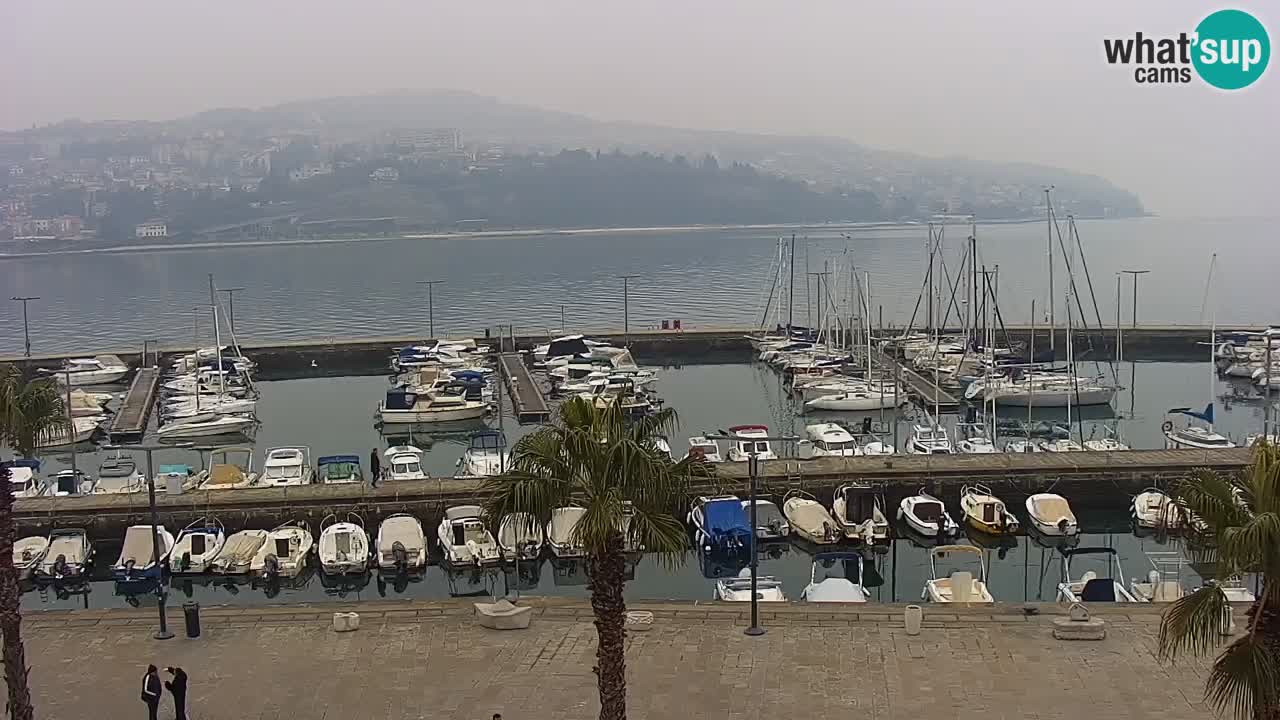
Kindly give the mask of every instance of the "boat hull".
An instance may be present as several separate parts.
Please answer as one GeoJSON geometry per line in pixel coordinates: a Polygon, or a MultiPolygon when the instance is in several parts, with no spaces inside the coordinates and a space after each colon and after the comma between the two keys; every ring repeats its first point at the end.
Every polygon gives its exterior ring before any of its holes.
{"type": "Polygon", "coordinates": [[[440,410],[390,410],[385,408],[379,409],[379,417],[384,424],[409,424],[443,422],[477,419],[483,418],[488,408],[481,403],[473,407],[455,408],[440,410]]]}
{"type": "Polygon", "coordinates": [[[1110,404],[1115,396],[1117,390],[1110,388],[1089,388],[1076,392],[1069,389],[1056,390],[1018,391],[1001,390],[996,392],[994,402],[998,405],[1017,407],[1046,408],[1064,408],[1069,406],[1102,405],[1110,404]]]}

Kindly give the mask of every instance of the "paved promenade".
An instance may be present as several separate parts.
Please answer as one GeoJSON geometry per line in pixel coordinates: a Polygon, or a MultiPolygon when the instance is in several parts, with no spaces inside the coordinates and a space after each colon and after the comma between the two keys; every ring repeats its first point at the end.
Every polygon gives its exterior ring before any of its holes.
{"type": "MultiPolygon", "coordinates": [[[[763,719],[787,718],[1080,720],[1203,719],[1212,716],[1201,704],[1204,664],[1190,660],[1170,668],[1153,657],[1158,607],[1109,606],[1094,613],[1108,621],[1108,638],[1101,642],[1062,642],[1052,639],[1049,616],[1024,617],[1019,606],[954,611],[928,606],[923,634],[909,638],[900,625],[901,607],[874,605],[851,608],[794,604],[764,613],[769,633],[761,638],[744,637],[745,607],[680,603],[636,605],[656,612],[654,629],[628,636],[630,718],[763,719]]],[[[496,632],[473,625],[469,602],[382,602],[245,609],[205,608],[203,638],[153,641],[154,609],[33,613],[24,624],[38,718],[62,719],[147,717],[138,695],[145,664],[181,665],[190,673],[192,720],[331,720],[447,718],[486,720],[497,711],[507,720],[557,720],[595,717],[594,632],[587,604],[552,599],[540,604],[531,630],[496,632]],[[363,627],[355,633],[336,634],[329,627],[332,611],[360,611],[363,627]]],[[[160,717],[173,717],[167,697],[160,717]]],[[[1062,612],[1057,606],[1042,606],[1044,613],[1062,612]]]]}

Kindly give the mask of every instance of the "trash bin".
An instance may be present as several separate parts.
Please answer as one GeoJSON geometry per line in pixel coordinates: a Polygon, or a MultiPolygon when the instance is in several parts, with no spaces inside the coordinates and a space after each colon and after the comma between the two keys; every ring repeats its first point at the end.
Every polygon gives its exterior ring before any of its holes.
{"type": "Polygon", "coordinates": [[[199,610],[199,604],[194,602],[188,602],[183,604],[183,611],[187,638],[196,638],[200,636],[201,632],[199,610]]]}

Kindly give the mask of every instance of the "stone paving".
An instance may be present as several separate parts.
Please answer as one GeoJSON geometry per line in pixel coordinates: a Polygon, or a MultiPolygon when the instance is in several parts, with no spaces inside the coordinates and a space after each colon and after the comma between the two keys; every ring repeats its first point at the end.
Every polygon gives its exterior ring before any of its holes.
{"type": "MultiPolygon", "coordinates": [[[[1040,617],[1024,617],[1021,606],[965,609],[926,607],[926,627],[920,636],[907,636],[901,624],[901,606],[867,605],[854,608],[796,604],[765,610],[766,636],[744,637],[746,608],[724,603],[636,604],[655,613],[653,629],[628,635],[630,718],[931,720],[1000,719],[1170,720],[1212,717],[1201,702],[1205,661],[1162,664],[1153,656],[1158,607],[1110,606],[1094,610],[1108,622],[1108,637],[1102,642],[1060,642],[1051,637],[1051,619],[1060,607],[1042,605],[1040,617]]],[[[182,638],[179,613],[170,611],[179,638],[156,642],[154,609],[33,613],[23,623],[39,719],[146,718],[139,694],[145,664],[181,665],[190,673],[192,720],[488,718],[497,711],[507,720],[594,719],[598,711],[593,673],[595,635],[586,603],[550,599],[537,605],[531,630],[499,632],[475,627],[467,602],[380,602],[245,609],[205,608],[203,638],[182,638]],[[353,609],[362,614],[360,630],[337,634],[330,629],[332,612],[353,609]]],[[[167,696],[160,717],[174,716],[167,696]]]]}

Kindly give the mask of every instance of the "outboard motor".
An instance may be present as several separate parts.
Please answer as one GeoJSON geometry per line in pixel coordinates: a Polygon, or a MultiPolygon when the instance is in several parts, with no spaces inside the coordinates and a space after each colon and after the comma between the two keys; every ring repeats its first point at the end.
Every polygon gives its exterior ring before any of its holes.
{"type": "Polygon", "coordinates": [[[67,562],[65,554],[59,554],[55,559],[53,565],[53,575],[56,580],[61,580],[66,573],[67,562]]]}
{"type": "Polygon", "coordinates": [[[272,554],[268,554],[264,559],[263,573],[266,578],[273,580],[278,579],[280,570],[279,561],[276,555],[272,554]]]}
{"type": "Polygon", "coordinates": [[[177,570],[180,572],[185,572],[189,570],[191,566],[191,555],[189,551],[183,553],[183,555],[179,558],[177,570]]]}
{"type": "Polygon", "coordinates": [[[133,574],[136,560],[132,559],[127,560],[125,564],[125,571],[124,575],[126,580],[132,579],[133,574]]]}
{"type": "Polygon", "coordinates": [[[394,541],[392,548],[392,552],[397,573],[402,574],[407,573],[407,550],[400,541],[394,541]]]}

